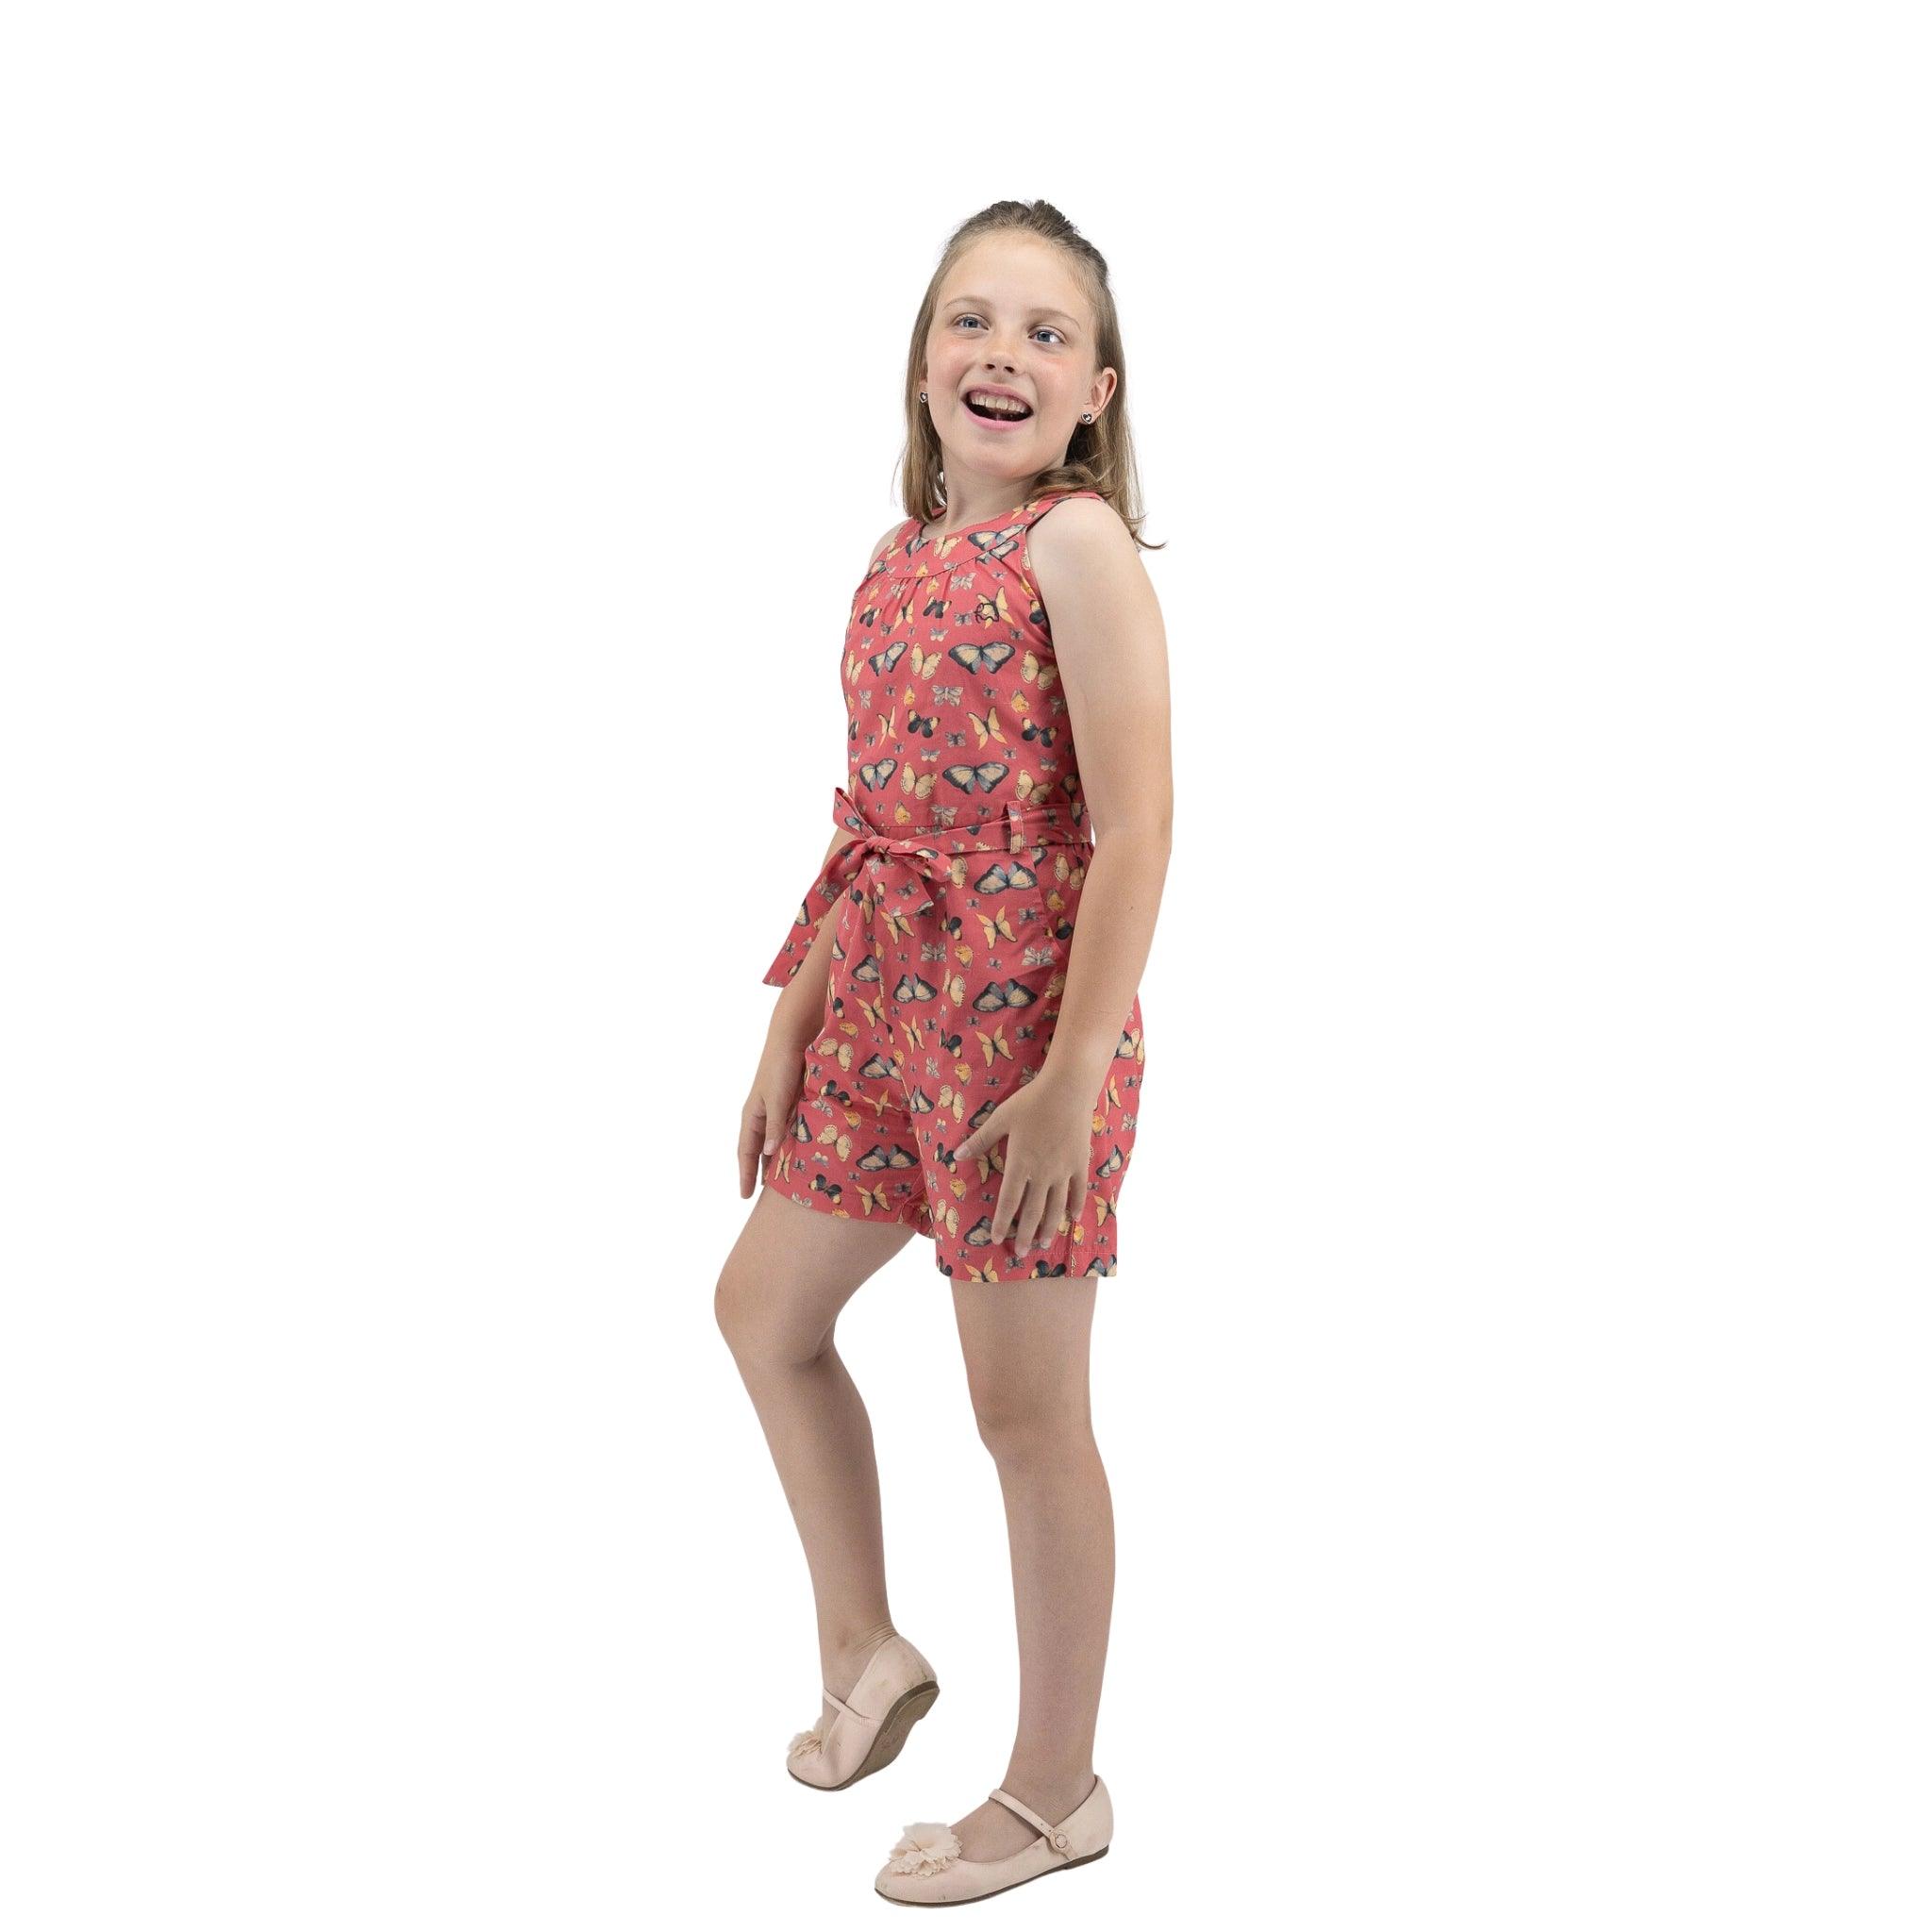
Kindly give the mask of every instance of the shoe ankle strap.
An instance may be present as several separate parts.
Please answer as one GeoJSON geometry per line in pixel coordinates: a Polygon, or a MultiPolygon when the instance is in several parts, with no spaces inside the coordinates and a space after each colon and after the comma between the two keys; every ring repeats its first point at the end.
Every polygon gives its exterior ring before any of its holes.
{"type": "Polygon", "coordinates": [[[1002,1788],[990,1792],[990,1799],[1005,1806],[1041,1833],[1052,1849],[1063,1855],[1069,1855],[1070,1840],[1064,1830],[1049,1824],[1037,1813],[1002,1788]]]}

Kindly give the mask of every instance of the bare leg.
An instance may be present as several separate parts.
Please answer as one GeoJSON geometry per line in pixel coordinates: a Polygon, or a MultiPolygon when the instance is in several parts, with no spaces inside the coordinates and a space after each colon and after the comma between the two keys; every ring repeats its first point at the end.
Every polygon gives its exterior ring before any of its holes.
{"type": "Polygon", "coordinates": [[[858,1288],[913,1237],[902,1224],[850,1219],[821,1213],[762,1188],[716,1283],[715,1312],[758,1414],[803,1544],[814,1591],[824,1684],[842,1697],[850,1692],[874,1647],[893,1629],[887,1599],[877,1473],[869,1419],[861,1398],[833,1343],[837,1315],[858,1288]]]}
{"type": "MultiPolygon", "coordinates": [[[[1091,1430],[1089,1398],[1089,1343],[1097,1281],[1093,1278],[1044,1277],[1009,1282],[953,1284],[956,1312],[979,1432],[994,1458],[1008,1520],[1021,1667],[1020,1708],[1014,1746],[999,1784],[1046,1819],[1057,1823],[1082,1803],[1093,1785],[1092,1752],[1111,1611],[1114,1557],[1110,1491],[1091,1430]]],[[[967,1859],[999,1859],[1024,1848],[1037,1835],[1005,1807],[988,1801],[953,1825],[967,1859]]]]}

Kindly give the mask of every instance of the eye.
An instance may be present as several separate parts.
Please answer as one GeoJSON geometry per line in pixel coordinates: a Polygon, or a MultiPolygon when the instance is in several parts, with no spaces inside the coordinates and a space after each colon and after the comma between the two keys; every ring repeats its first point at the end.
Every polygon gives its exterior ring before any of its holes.
{"type": "MultiPolygon", "coordinates": [[[[1047,325],[1041,325],[1032,333],[1036,336],[1043,331],[1055,339],[1056,342],[1063,344],[1064,339],[1060,331],[1047,325]]],[[[954,319],[954,326],[969,321],[977,323],[983,320],[971,312],[965,312],[954,319]]]]}

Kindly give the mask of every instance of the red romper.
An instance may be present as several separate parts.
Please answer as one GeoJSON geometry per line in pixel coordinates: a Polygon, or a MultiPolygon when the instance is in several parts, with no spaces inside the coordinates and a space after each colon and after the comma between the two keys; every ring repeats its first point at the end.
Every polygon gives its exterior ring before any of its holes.
{"type": "Polygon", "coordinates": [[[1042,1068],[1053,1037],[1091,845],[1088,814],[1046,618],[1026,564],[1027,529],[1066,494],[1099,496],[1084,490],[1043,496],[935,542],[908,519],[854,594],[842,668],[850,745],[848,785],[834,788],[834,822],[856,835],[825,863],[763,981],[782,988],[798,969],[831,905],[839,908],[822,1031],[807,1049],[799,1102],[764,1170],[765,1184],[821,1212],[903,1222],[934,1240],[940,1271],[975,1280],[1117,1273],[1119,1191],[1132,1154],[1144,1055],[1138,991],[1092,1107],[1088,1193],[1078,1217],[1022,1260],[989,1233],[1004,1174],[1005,1140],[960,1162],[949,1149],[1042,1068]]]}

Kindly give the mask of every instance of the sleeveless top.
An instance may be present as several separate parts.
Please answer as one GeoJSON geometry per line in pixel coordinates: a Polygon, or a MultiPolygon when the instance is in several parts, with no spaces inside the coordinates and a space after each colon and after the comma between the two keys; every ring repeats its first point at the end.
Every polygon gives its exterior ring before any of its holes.
{"type": "MultiPolygon", "coordinates": [[[[941,539],[924,538],[921,519],[908,519],[870,568],[854,594],[844,645],[842,682],[848,727],[848,781],[835,801],[835,818],[882,850],[889,841],[908,858],[924,853],[928,872],[941,854],[1020,846],[1023,841],[1076,846],[1088,839],[1088,812],[1047,617],[1029,569],[1025,541],[1032,525],[1067,496],[1104,497],[1095,490],[1049,493],[941,539]]],[[[824,868],[763,982],[782,986],[792,976],[859,855],[849,848],[824,868]]]]}

